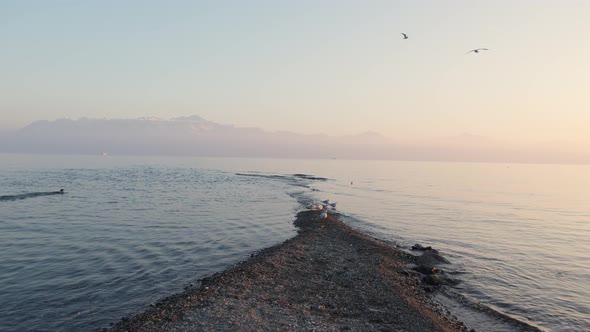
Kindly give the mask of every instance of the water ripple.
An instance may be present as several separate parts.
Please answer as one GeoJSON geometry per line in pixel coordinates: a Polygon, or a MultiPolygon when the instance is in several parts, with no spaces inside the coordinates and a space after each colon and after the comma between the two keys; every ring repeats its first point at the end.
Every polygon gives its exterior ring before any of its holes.
{"type": "MultiPolygon", "coordinates": [[[[123,316],[134,312],[161,297],[182,289],[186,284],[237,262],[252,252],[285,240],[295,232],[291,222],[294,202],[286,193],[287,184],[262,178],[250,178],[246,181],[231,173],[193,169],[138,166],[118,169],[86,169],[13,171],[0,173],[0,183],[3,189],[19,192],[23,183],[50,186],[58,183],[71,188],[60,200],[45,203],[37,199],[13,199],[16,195],[3,196],[0,231],[0,319],[7,330],[42,330],[72,331],[97,329],[123,316]]],[[[293,176],[294,181],[305,181],[301,177],[293,176]]],[[[27,198],[41,196],[28,194],[27,198]]]]}

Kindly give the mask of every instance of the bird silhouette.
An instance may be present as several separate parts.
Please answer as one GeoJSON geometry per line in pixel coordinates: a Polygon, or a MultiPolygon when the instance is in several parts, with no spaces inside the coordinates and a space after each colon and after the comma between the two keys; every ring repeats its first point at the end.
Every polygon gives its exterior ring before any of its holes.
{"type": "Polygon", "coordinates": [[[468,54],[472,52],[477,53],[479,53],[481,51],[486,50],[486,51],[489,49],[485,48],[477,48],[479,49],[475,49],[468,51],[470,52],[465,53],[468,54]]]}
{"type": "Polygon", "coordinates": [[[403,39],[408,39],[408,38],[407,34],[403,33],[400,33],[403,35],[403,39]]]}

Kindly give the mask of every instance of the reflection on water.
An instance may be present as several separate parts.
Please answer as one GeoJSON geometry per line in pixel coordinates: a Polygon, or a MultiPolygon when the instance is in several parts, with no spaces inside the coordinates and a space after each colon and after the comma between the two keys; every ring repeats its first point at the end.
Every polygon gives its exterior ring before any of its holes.
{"type": "Polygon", "coordinates": [[[9,196],[35,199],[7,199],[0,202],[0,330],[13,331],[42,330],[61,330],[76,331],[97,329],[145,307],[159,298],[181,290],[184,286],[208,274],[220,271],[249,256],[252,252],[285,240],[294,234],[292,220],[297,204],[287,193],[302,188],[266,179],[235,176],[229,173],[199,169],[139,165],[111,168],[28,169],[0,171],[0,188],[7,193],[28,192],[9,196]],[[65,195],[32,195],[30,191],[58,186],[67,187],[65,195]]]}
{"type": "MultiPolygon", "coordinates": [[[[459,276],[463,281],[455,291],[466,298],[510,316],[555,331],[585,331],[590,324],[590,289],[585,286],[590,277],[590,205],[590,168],[586,166],[319,160],[297,160],[186,158],[149,158],[0,155],[0,195],[11,196],[65,188],[66,194],[0,201],[0,319],[7,330],[86,330],[101,327],[139,309],[205,275],[219,271],[248,256],[251,252],[279,242],[295,234],[291,221],[299,205],[288,193],[302,192],[318,200],[331,199],[353,226],[408,247],[417,242],[437,248],[453,263],[451,269],[464,272],[459,276]]],[[[478,319],[483,327],[477,330],[504,330],[498,322],[478,319]]]]}
{"type": "MultiPolygon", "coordinates": [[[[558,165],[513,165],[466,163],[374,162],[356,162],[359,167],[354,171],[355,161],[346,166],[332,167],[330,172],[335,181],[317,184],[322,196],[338,200],[340,210],[350,216],[355,226],[384,239],[395,241],[407,247],[419,243],[435,247],[453,262],[452,269],[468,272],[460,276],[463,282],[456,291],[491,308],[546,329],[557,331],[586,331],[590,323],[590,289],[584,280],[590,280],[590,222],[590,190],[590,167],[558,165]]],[[[495,330],[490,325],[480,330],[495,330]]]]}

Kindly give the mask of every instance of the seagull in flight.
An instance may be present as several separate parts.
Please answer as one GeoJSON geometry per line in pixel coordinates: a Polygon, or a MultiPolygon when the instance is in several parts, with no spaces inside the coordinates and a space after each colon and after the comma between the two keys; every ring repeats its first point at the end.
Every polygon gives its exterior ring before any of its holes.
{"type": "Polygon", "coordinates": [[[403,39],[408,39],[408,38],[407,34],[403,33],[400,33],[403,35],[403,39]]]}
{"type": "Polygon", "coordinates": [[[485,48],[477,48],[479,49],[475,49],[468,51],[470,52],[465,53],[468,54],[472,52],[477,53],[479,53],[481,51],[485,51],[483,50],[487,51],[489,49],[485,48]]]}

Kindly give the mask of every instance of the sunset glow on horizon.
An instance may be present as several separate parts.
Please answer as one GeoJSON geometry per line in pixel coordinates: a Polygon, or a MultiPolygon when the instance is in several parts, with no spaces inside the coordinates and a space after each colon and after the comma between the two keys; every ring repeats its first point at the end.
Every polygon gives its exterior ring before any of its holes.
{"type": "Polygon", "coordinates": [[[590,147],[590,2],[584,1],[338,1],[267,1],[171,1],[166,3],[159,1],[3,1],[0,5],[0,37],[3,42],[0,66],[0,131],[14,130],[37,120],[54,120],[60,118],[136,118],[146,116],[166,118],[196,115],[218,123],[308,134],[349,135],[372,131],[400,142],[434,142],[441,138],[480,137],[497,145],[542,147],[552,151],[586,154],[590,147]],[[465,53],[481,47],[489,51],[465,53]]]}

